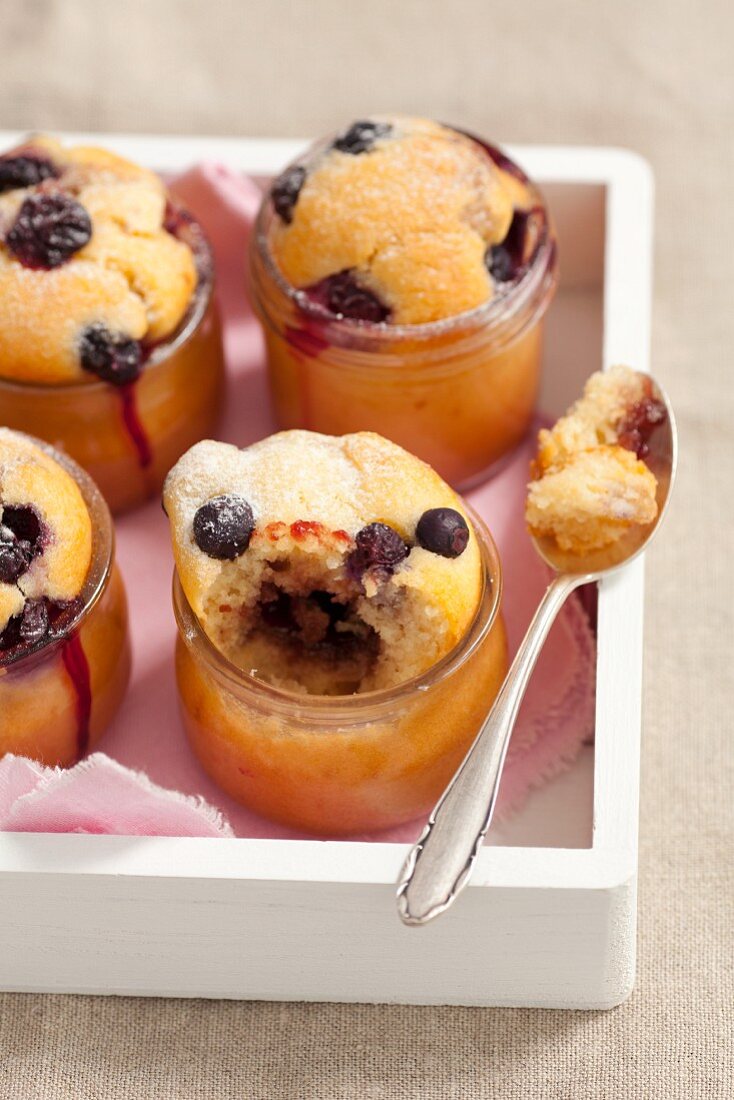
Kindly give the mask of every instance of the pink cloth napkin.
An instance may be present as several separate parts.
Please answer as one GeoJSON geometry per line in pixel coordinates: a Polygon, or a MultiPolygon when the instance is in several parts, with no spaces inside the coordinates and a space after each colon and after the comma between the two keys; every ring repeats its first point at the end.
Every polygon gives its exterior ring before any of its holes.
{"type": "Polygon", "coordinates": [[[152,783],[145,774],[129,770],[102,753],[95,753],[68,770],[46,767],[27,759],[8,754],[0,760],[0,828],[6,830],[131,835],[165,835],[214,837],[235,835],[221,813],[197,797],[166,790],[152,783]]]}
{"type": "MultiPolygon", "coordinates": [[[[13,762],[3,771],[6,813],[0,828],[58,830],[60,820],[68,830],[191,836],[196,822],[190,801],[180,805],[145,779],[205,800],[222,811],[238,837],[303,838],[306,834],[263,820],[229,799],[206,777],[188,748],[180,725],[171,656],[176,631],[169,598],[172,563],[166,520],[157,501],[118,521],[118,557],[128,589],[133,637],[133,677],[126,700],[102,744],[107,757],[97,754],[68,773],[79,795],[70,802],[65,780],[54,773],[29,795],[29,775],[38,774],[38,766],[13,762]],[[96,775],[109,812],[100,814],[99,797],[91,810],[96,775]],[[145,776],[114,768],[111,758],[145,776]],[[139,816],[136,812],[135,790],[139,790],[139,816]],[[19,802],[11,806],[16,783],[19,802]]],[[[203,164],[174,181],[173,189],[204,225],[216,253],[219,295],[225,322],[225,349],[229,379],[227,410],[217,438],[243,446],[272,432],[260,331],[248,307],[245,290],[247,241],[261,193],[255,183],[217,164],[203,164]]],[[[570,766],[594,727],[595,642],[588,618],[579,601],[572,599],[552,630],[527,693],[510,748],[497,811],[504,816],[520,808],[529,791],[570,766]]],[[[506,575],[504,609],[512,653],[516,649],[548,582],[547,571],[535,554],[523,525],[524,491],[533,442],[529,439],[501,474],[468,496],[472,506],[486,519],[498,544],[506,575]]],[[[413,823],[373,837],[383,842],[413,840],[418,827],[413,823]]],[[[199,805],[202,835],[211,835],[217,812],[199,805]]]]}

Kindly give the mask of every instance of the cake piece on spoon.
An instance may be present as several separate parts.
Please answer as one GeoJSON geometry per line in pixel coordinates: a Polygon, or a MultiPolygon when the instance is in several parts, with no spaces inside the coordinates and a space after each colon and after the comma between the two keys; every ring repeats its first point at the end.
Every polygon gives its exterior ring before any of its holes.
{"type": "Polygon", "coordinates": [[[650,435],[665,420],[665,405],[655,397],[650,378],[622,365],[590,376],[582,396],[550,430],[541,429],[526,504],[526,521],[532,536],[553,538],[560,549],[580,555],[613,544],[634,526],[649,526],[657,516],[657,478],[643,460],[648,455],[650,435]]]}

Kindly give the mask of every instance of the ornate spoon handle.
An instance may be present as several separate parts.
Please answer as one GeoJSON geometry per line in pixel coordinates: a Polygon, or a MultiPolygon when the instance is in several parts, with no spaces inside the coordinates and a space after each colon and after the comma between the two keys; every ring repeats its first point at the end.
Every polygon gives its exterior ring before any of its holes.
{"type": "Polygon", "coordinates": [[[469,880],[477,854],[491,822],[507,749],[518,711],[533,669],[551,626],[570,593],[578,586],[595,579],[592,575],[560,574],[551,582],[538,608],[491,710],[464,760],[433,811],[421,836],[409,854],[400,877],[397,894],[399,916],[408,925],[423,925],[448,908],[469,880]]]}

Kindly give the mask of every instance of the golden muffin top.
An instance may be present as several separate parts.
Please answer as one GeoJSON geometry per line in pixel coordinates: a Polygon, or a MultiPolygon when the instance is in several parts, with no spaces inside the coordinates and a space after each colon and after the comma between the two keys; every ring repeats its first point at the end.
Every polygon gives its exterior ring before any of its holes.
{"type": "MultiPolygon", "coordinates": [[[[170,519],[176,567],[188,601],[210,638],[233,660],[245,668],[251,659],[247,638],[271,625],[281,640],[288,631],[308,651],[324,654],[327,640],[338,653],[340,636],[377,634],[357,691],[389,686],[422,672],[456,645],[475,617],[482,589],[481,551],[461,500],[428,465],[373,432],[334,437],[303,431],[285,431],[242,450],[228,444],[206,441],[194,445],[173,468],[164,487],[164,506],[170,519]],[[269,605],[276,605],[284,615],[278,624],[269,605]]],[[[293,645],[286,663],[295,668],[293,645]]],[[[272,683],[289,679],[275,672],[272,683]]]]}
{"type": "Polygon", "coordinates": [[[144,348],[170,337],[183,321],[197,284],[196,260],[190,244],[177,236],[181,220],[169,205],[166,187],[156,175],[104,149],[82,146],[66,148],[50,137],[37,136],[0,157],[0,377],[46,384],[93,381],[97,378],[120,385],[133,380],[140,372],[144,348]]]}
{"type": "Polygon", "coordinates": [[[364,321],[416,325],[449,318],[483,305],[527,271],[546,225],[544,210],[523,172],[496,149],[451,128],[421,118],[373,118],[357,122],[328,145],[320,145],[276,179],[269,195],[275,212],[269,232],[269,244],[275,264],[291,286],[307,292],[311,302],[337,316],[364,321]]]}
{"type": "Polygon", "coordinates": [[[19,649],[32,646],[52,636],[61,616],[80,595],[89,570],[92,552],[92,525],[85,501],[75,480],[48,452],[27,436],[0,427],[0,664],[19,649]]]}

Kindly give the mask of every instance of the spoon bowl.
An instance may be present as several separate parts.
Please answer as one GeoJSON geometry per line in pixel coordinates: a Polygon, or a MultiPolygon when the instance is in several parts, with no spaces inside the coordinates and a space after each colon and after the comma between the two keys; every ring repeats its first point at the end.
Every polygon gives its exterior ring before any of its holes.
{"type": "Polygon", "coordinates": [[[502,687],[471,748],[429,818],[423,832],[408,855],[398,883],[397,902],[399,915],[406,925],[423,925],[448,909],[469,880],[477,856],[492,819],[508,744],[530,676],[551,626],[569,595],[581,585],[599,580],[638,557],[658,531],[668,509],[677,467],[677,432],[672,408],[662,388],[652,380],[652,396],[664,404],[667,416],[651,433],[645,461],[657,480],[657,516],[651,524],[633,526],[615,543],[590,553],[576,554],[561,550],[552,538],[533,538],[538,553],[556,574],[551,582],[522,641],[502,687]]]}

